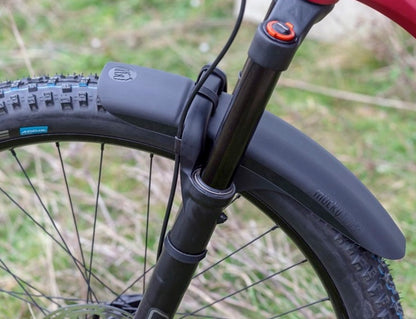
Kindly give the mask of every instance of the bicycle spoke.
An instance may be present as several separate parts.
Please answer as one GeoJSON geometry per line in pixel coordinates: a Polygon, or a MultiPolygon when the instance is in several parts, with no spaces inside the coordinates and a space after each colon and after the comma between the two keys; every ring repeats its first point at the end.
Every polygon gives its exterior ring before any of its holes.
{"type": "MultiPolygon", "coordinates": [[[[0,292],[11,296],[16,299],[20,300],[26,304],[29,304],[36,307],[40,309],[38,305],[32,301],[32,298],[40,299],[44,298],[59,306],[60,304],[56,301],[63,301],[66,303],[72,303],[72,304],[81,302],[83,300],[76,298],[68,298],[57,296],[47,296],[42,294],[24,293],[12,291],[10,291],[0,288],[0,292]],[[23,297],[31,297],[31,300],[28,300],[23,297]]],[[[42,308],[44,311],[49,312],[49,311],[43,308],[42,308]]]]}
{"type": "Polygon", "coordinates": [[[331,300],[327,297],[307,304],[296,308],[292,310],[286,312],[269,318],[270,319],[280,318],[292,313],[299,311],[303,309],[305,309],[317,304],[325,302],[331,300]]]}
{"type": "MultiPolygon", "coordinates": [[[[72,260],[78,270],[85,281],[88,283],[87,272],[89,277],[91,277],[91,272],[73,255],[67,243],[62,234],[59,230],[51,214],[39,194],[26,171],[23,166],[16,153],[14,149],[12,149],[11,152],[30,187],[41,205],[43,210],[47,215],[54,229],[58,235],[60,239],[60,241],[51,234],[46,228],[33,218],[31,214],[18,203],[4,190],[0,186],[0,191],[7,197],[36,225],[41,228],[43,232],[47,235],[65,251],[72,260]]],[[[91,292],[95,299],[97,298],[91,289],[90,293],[91,292]]]]}
{"type": "MultiPolygon", "coordinates": [[[[75,230],[79,249],[80,250],[80,254],[83,267],[86,272],[86,263],[83,250],[81,243],[80,237],[77,220],[74,209],[73,204],[71,193],[70,191],[66,173],[65,166],[61,152],[60,143],[58,142],[55,144],[58,151],[59,158],[64,179],[66,189],[69,203],[72,215],[75,230]]],[[[87,276],[87,272],[85,275],[87,276]]]]}
{"type": "MultiPolygon", "coordinates": [[[[51,301],[55,304],[59,306],[60,305],[52,300],[54,299],[50,297],[41,292],[38,288],[34,287],[34,286],[18,276],[13,272],[10,269],[4,262],[1,258],[0,262],[2,265],[0,268],[6,272],[14,278],[19,284],[23,284],[29,288],[39,293],[35,295],[30,293],[25,289],[25,293],[20,293],[21,294],[24,295],[36,297],[42,297],[51,301]]],[[[17,292],[10,292],[11,295],[11,293],[18,294],[17,292]]]]}
{"type": "Polygon", "coordinates": [[[67,253],[70,254],[70,253],[67,248],[61,243],[39,222],[33,218],[33,216],[25,209],[7,192],[1,187],[0,188],[0,192],[4,194],[21,212],[25,215],[38,227],[60,247],[67,253]]]}
{"type": "Polygon", "coordinates": [[[250,289],[260,284],[289,270],[307,262],[307,261],[308,260],[304,259],[294,264],[274,273],[270,274],[270,275],[255,282],[242,288],[235,291],[223,297],[216,300],[215,301],[200,308],[179,318],[180,319],[195,315],[196,314],[216,304],[221,302],[234,296],[250,289]]]}
{"type": "Polygon", "coordinates": [[[93,261],[94,249],[96,230],[97,223],[98,209],[100,193],[101,180],[102,176],[103,157],[104,153],[104,144],[101,144],[100,157],[99,166],[98,177],[96,193],[96,197],[94,213],[93,231],[90,255],[89,268],[89,274],[87,282],[88,289],[87,298],[87,303],[88,303],[92,300],[92,296],[91,279],[92,267],[93,261]]]}
{"type": "Polygon", "coordinates": [[[46,315],[46,313],[45,309],[38,304],[32,297],[27,290],[21,279],[12,272],[10,270],[7,266],[3,261],[4,260],[0,259],[0,263],[2,266],[1,268],[11,275],[16,282],[22,289],[27,297],[30,299],[30,303],[35,306],[45,315],[46,315]]]}
{"type": "Polygon", "coordinates": [[[269,230],[258,236],[253,239],[239,248],[235,250],[231,253],[221,259],[203,270],[195,275],[194,275],[193,279],[205,273],[211,269],[217,266],[231,257],[246,248],[265,236],[270,233],[279,228],[277,227],[279,226],[273,226],[273,227],[269,229],[269,230]]]}
{"type": "MultiPolygon", "coordinates": [[[[20,300],[27,301],[20,296],[27,296],[27,295],[31,296],[35,298],[42,298],[47,299],[51,301],[57,305],[60,305],[54,300],[63,301],[67,301],[72,303],[76,302],[80,302],[84,300],[83,299],[75,298],[70,298],[59,296],[47,296],[41,293],[37,294],[31,293],[27,294],[22,292],[10,291],[0,288],[0,292],[13,296],[20,299],[20,300]]],[[[33,288],[29,285],[34,290],[38,291],[37,289],[33,288]]]]}
{"type": "Polygon", "coordinates": [[[51,214],[46,206],[44,202],[41,198],[37,190],[33,184],[30,178],[19,159],[16,152],[12,149],[11,151],[20,168],[26,179],[32,190],[42,207],[44,212],[46,213],[53,227],[57,233],[63,245],[66,249],[67,253],[74,259],[75,259],[70,250],[68,245],[65,240],[62,234],[58,228],[51,214]]]}
{"type": "Polygon", "coordinates": [[[165,215],[163,221],[161,231],[159,237],[159,241],[157,255],[157,260],[160,257],[163,247],[164,240],[166,235],[168,225],[172,209],[174,198],[176,193],[177,183],[179,175],[180,167],[180,161],[179,154],[175,154],[175,161],[172,179],[171,184],[170,191],[167,204],[165,211],[165,215]]]}
{"type": "MultiPolygon", "coordinates": [[[[19,159],[16,152],[13,149],[14,156],[22,172],[35,195],[41,203],[42,207],[50,219],[54,229],[57,231],[59,238],[55,237],[47,228],[38,221],[10,195],[7,191],[0,187],[0,192],[2,193],[35,225],[65,252],[72,260],[82,277],[87,286],[89,297],[89,301],[99,301],[92,287],[91,282],[92,279],[96,280],[100,285],[114,296],[119,296],[120,294],[115,291],[92,271],[92,266],[88,267],[86,266],[85,257],[80,260],[75,257],[71,251],[67,243],[64,239],[62,234],[58,229],[56,224],[53,219],[52,215],[50,214],[31,180],[19,159]]],[[[65,176],[64,178],[70,203],[70,208],[73,215],[73,220],[76,225],[75,228],[77,232],[76,237],[77,237],[78,245],[80,245],[80,238],[79,231],[72,202],[72,198],[69,189],[69,185],[67,181],[65,165],[61,163],[61,168],[65,176]]],[[[96,187],[99,193],[101,183],[103,156],[100,160],[99,185],[96,187]]],[[[98,204],[99,196],[96,196],[95,205],[95,215],[94,220],[96,223],[98,212],[98,204]]],[[[57,143],[58,152],[60,160],[63,161],[62,153],[60,151],[60,145],[57,143]]],[[[93,226],[93,236],[95,239],[95,234],[97,226],[93,226]]],[[[94,248],[94,244],[92,244],[92,251],[94,248]]]]}
{"type": "Polygon", "coordinates": [[[146,286],[147,261],[148,245],[149,227],[150,207],[151,185],[152,181],[153,159],[154,154],[150,154],[149,169],[148,189],[147,198],[146,220],[145,241],[144,265],[143,274],[143,294],[144,294],[146,286]]]}
{"type": "Polygon", "coordinates": [[[66,242],[58,228],[52,216],[41,197],[40,196],[37,190],[33,184],[30,178],[19,159],[16,152],[12,149],[11,151],[20,168],[32,190],[42,207],[44,212],[46,213],[53,227],[62,241],[63,245],[68,249],[69,252],[69,247],[66,242]]]}
{"type": "MultiPolygon", "coordinates": [[[[38,227],[53,241],[66,253],[71,257],[72,257],[73,262],[77,265],[78,270],[84,275],[84,272],[80,269],[81,262],[74,257],[68,249],[68,247],[63,244],[57,239],[39,222],[33,218],[33,216],[25,209],[9,194],[2,188],[0,186],[0,192],[4,194],[16,207],[38,227]]],[[[86,280],[86,276],[83,276],[84,280],[86,280]]]]}
{"type": "MultiPolygon", "coordinates": [[[[79,246],[81,258],[82,258],[82,262],[76,261],[81,264],[85,271],[85,275],[84,279],[86,280],[87,276],[91,276],[101,285],[115,296],[119,295],[112,289],[111,289],[109,285],[104,283],[98,276],[93,273],[91,269],[87,269],[86,265],[85,256],[81,243],[79,231],[78,224],[75,212],[73,206],[72,196],[70,192],[69,187],[65,166],[61,152],[60,143],[57,141],[56,145],[58,152],[64,179],[69,201],[70,206],[73,219],[74,225],[76,232],[77,241],[79,246]]],[[[94,292],[93,294],[95,299],[97,299],[94,292]]],[[[90,290],[92,285],[89,285],[90,290]]]]}
{"type": "MultiPolygon", "coordinates": [[[[41,295],[26,293],[28,292],[22,293],[12,291],[8,291],[0,288],[0,292],[6,294],[22,301],[27,304],[29,304],[38,308],[40,307],[32,301],[32,298],[41,298],[46,296],[41,295]],[[31,297],[31,300],[26,299],[23,297],[31,297]]],[[[49,300],[58,299],[60,298],[46,297],[49,300]]]]}
{"type": "Polygon", "coordinates": [[[137,278],[121,292],[122,293],[116,294],[116,298],[113,299],[113,302],[119,299],[123,295],[130,289],[133,287],[140,281],[151,271],[155,268],[155,265],[152,266],[145,271],[147,272],[143,274],[137,278]]]}
{"type": "MultiPolygon", "coordinates": [[[[229,319],[225,317],[214,316],[208,315],[203,315],[193,314],[192,317],[195,318],[213,319],[229,319]]],[[[188,316],[188,314],[182,313],[177,313],[177,315],[183,315],[188,316]]]]}

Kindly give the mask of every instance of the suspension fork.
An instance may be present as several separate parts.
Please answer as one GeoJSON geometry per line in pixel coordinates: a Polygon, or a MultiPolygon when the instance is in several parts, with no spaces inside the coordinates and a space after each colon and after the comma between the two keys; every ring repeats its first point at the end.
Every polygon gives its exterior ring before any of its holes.
{"type": "Polygon", "coordinates": [[[235,193],[235,188],[232,182],[234,174],[262,115],[279,77],[282,71],[287,69],[297,49],[313,24],[320,20],[331,11],[333,5],[319,5],[310,3],[304,0],[273,1],[265,21],[259,26],[249,50],[249,55],[233,94],[228,111],[221,125],[206,162],[202,161],[200,155],[189,150],[200,149],[205,137],[200,128],[204,126],[204,115],[199,114],[205,112],[208,117],[212,111],[209,107],[204,108],[199,105],[192,107],[187,115],[181,149],[181,156],[185,156],[185,163],[181,169],[181,174],[183,205],[171,230],[166,237],[163,249],[145,293],[134,318],[139,319],[168,319],[173,318],[198,264],[205,256],[207,252],[206,248],[223,210],[231,201],[235,193]],[[190,134],[186,134],[186,130],[191,130],[190,134]]]}

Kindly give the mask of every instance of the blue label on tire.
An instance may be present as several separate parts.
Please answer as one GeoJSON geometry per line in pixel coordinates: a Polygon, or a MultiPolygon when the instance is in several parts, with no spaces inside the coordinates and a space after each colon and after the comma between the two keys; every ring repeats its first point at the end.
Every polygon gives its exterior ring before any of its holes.
{"type": "Polygon", "coordinates": [[[26,127],[20,128],[20,134],[21,136],[32,135],[43,134],[48,133],[48,126],[34,126],[32,127],[26,127]]]}

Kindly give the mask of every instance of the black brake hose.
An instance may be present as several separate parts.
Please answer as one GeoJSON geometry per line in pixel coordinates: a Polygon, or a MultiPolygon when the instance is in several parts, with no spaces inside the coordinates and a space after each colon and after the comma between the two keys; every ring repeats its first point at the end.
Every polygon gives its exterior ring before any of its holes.
{"type": "MultiPolygon", "coordinates": [[[[186,116],[193,101],[201,88],[207,79],[218,65],[228,51],[235,39],[241,26],[245,12],[246,0],[241,0],[240,9],[233,29],[226,43],[214,61],[207,70],[200,78],[194,87],[184,107],[179,124],[175,140],[180,141],[182,137],[186,116]]],[[[160,235],[157,256],[158,260],[162,251],[164,239],[166,235],[167,228],[171,213],[180,169],[180,149],[175,149],[175,162],[174,171],[172,179],[171,189],[167,205],[160,235]]]]}

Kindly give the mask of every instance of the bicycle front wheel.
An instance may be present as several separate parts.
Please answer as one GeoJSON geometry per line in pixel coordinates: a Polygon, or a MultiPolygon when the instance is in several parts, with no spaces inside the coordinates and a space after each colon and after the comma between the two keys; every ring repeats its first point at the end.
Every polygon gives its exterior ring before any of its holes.
{"type": "MultiPolygon", "coordinates": [[[[133,126],[111,115],[101,106],[96,94],[97,77],[68,76],[38,78],[0,84],[0,146],[1,150],[0,185],[1,224],[0,233],[0,312],[5,318],[130,318],[135,311],[154,267],[159,236],[173,168],[174,137],[133,126]]],[[[242,193],[225,212],[229,219],[218,227],[208,249],[208,256],[199,267],[180,307],[176,318],[403,318],[399,299],[387,267],[382,259],[360,248],[299,204],[283,196],[260,191],[242,193]],[[291,220],[284,219],[278,212],[291,209],[291,220]]],[[[251,183],[242,177],[239,184],[251,183]]]]}

